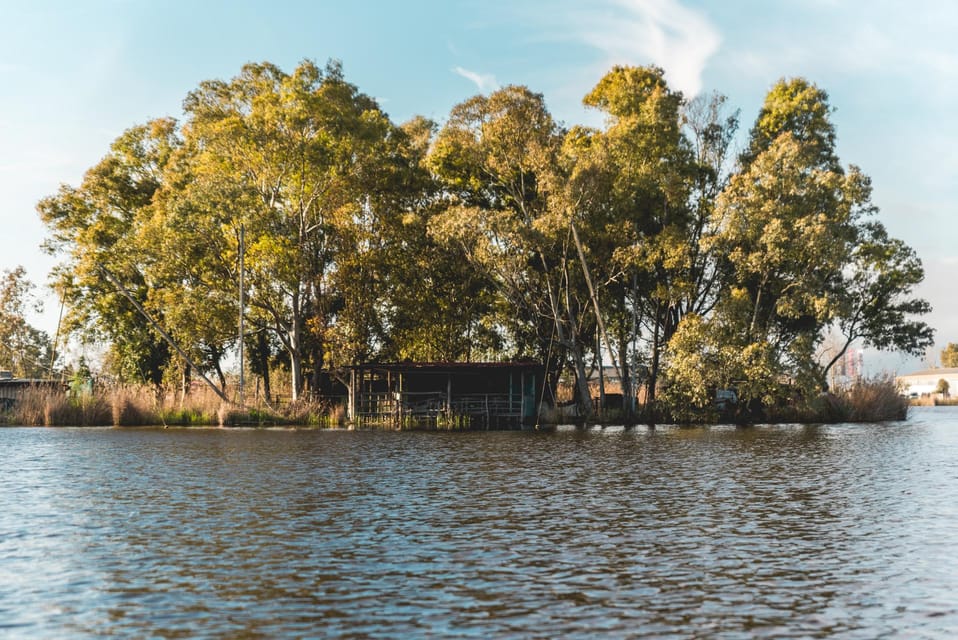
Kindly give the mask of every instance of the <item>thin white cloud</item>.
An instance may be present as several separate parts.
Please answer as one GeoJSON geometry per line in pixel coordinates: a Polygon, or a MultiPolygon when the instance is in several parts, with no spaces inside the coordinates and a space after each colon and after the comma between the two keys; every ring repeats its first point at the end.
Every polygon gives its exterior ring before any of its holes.
{"type": "Polygon", "coordinates": [[[500,87],[494,75],[490,74],[483,74],[472,71],[456,65],[451,71],[474,83],[480,91],[484,93],[491,90],[494,91],[500,87]]]}
{"type": "Polygon", "coordinates": [[[722,40],[717,29],[703,13],[683,6],[678,0],[607,0],[586,14],[578,14],[570,26],[573,38],[599,50],[606,59],[603,64],[644,64],[653,63],[663,68],[671,85],[691,97],[702,91],[702,78],[706,65],[719,48],[722,40]]]}

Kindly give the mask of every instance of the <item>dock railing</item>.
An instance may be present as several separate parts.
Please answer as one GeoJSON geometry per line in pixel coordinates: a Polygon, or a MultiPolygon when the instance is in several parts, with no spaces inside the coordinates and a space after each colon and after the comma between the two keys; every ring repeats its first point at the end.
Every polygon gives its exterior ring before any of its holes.
{"type": "Polygon", "coordinates": [[[358,394],[355,421],[359,426],[392,426],[396,428],[413,427],[436,427],[445,426],[468,428],[483,426],[514,424],[518,425],[522,418],[522,397],[505,394],[475,394],[453,395],[450,402],[446,394],[441,392],[368,392],[358,394]]]}

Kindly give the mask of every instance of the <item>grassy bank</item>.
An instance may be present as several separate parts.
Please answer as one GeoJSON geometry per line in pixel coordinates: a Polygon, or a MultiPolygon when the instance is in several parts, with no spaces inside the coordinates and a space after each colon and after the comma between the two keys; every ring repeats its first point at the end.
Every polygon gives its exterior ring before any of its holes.
{"type": "MultiPolygon", "coordinates": [[[[810,397],[796,396],[749,410],[741,405],[723,413],[716,408],[674,407],[660,406],[657,412],[657,424],[772,423],[798,423],[885,422],[906,420],[910,402],[902,397],[894,379],[887,377],[861,380],[850,386],[810,397]]],[[[600,424],[643,424],[647,419],[647,409],[640,405],[630,420],[621,409],[606,410],[594,416],[590,421],[600,424]]],[[[555,424],[574,422],[581,419],[567,409],[547,409],[539,421],[544,424],[555,424]]]]}
{"type": "Polygon", "coordinates": [[[150,389],[137,387],[119,387],[78,394],[46,387],[25,390],[14,405],[0,413],[0,423],[9,425],[42,426],[255,426],[290,425],[326,427],[340,426],[345,418],[342,409],[322,403],[300,402],[277,408],[260,403],[243,407],[226,404],[217,395],[202,389],[180,399],[176,394],[159,395],[150,389]]]}
{"type": "MultiPolygon", "coordinates": [[[[90,393],[77,394],[47,387],[26,390],[13,406],[0,413],[0,423],[10,425],[41,426],[266,426],[281,425],[323,427],[337,427],[346,425],[344,407],[322,402],[299,402],[273,407],[260,403],[241,407],[224,403],[218,396],[206,390],[195,391],[184,398],[172,393],[159,395],[151,389],[139,387],[102,388],[90,393]]],[[[759,415],[721,415],[715,410],[678,412],[683,415],[659,414],[659,423],[702,424],[733,421],[744,422],[796,423],[880,422],[905,420],[910,402],[901,396],[892,378],[880,378],[861,381],[845,389],[804,400],[799,399],[764,407],[759,415]]],[[[603,424],[622,424],[629,421],[621,410],[607,410],[597,420],[603,424]]],[[[539,422],[544,425],[569,422],[571,417],[555,409],[546,411],[539,422]]],[[[438,429],[467,430],[471,426],[464,420],[451,420],[434,426],[438,429]]],[[[639,412],[632,423],[642,423],[643,411],[639,406],[639,412]]]]}

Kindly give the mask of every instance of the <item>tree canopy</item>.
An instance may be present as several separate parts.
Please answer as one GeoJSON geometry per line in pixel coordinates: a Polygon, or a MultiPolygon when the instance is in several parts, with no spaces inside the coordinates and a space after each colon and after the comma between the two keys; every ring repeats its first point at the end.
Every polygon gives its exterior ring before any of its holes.
{"type": "Polygon", "coordinates": [[[124,131],[78,186],[64,186],[37,206],[49,230],[48,249],[62,259],[53,277],[68,306],[67,327],[84,338],[109,344],[114,375],[156,383],[185,366],[132,304],[103,276],[106,269],[169,332],[199,366],[224,378],[221,362],[237,346],[236,321],[244,315],[250,370],[268,380],[271,368],[288,372],[291,395],[320,394],[341,366],[374,361],[532,359],[545,363],[551,391],[568,375],[584,412],[592,409],[590,374],[611,362],[627,399],[642,390],[651,421],[656,407],[706,406],[714,389],[734,387],[745,401],[765,403],[820,390],[834,361],[821,350],[826,335],[841,334],[842,354],[853,343],[918,354],[931,344],[932,330],[919,319],[930,307],[912,294],[924,273],[916,253],[886,232],[871,201],[871,182],[857,167],[840,164],[827,93],[803,78],[783,80],[772,87],[736,161],[731,152],[739,121],[720,94],[687,100],[657,67],[614,67],[583,100],[606,117],[602,128],[564,127],[553,119],[541,94],[515,85],[461,101],[441,125],[421,117],[396,125],[370,96],[346,80],[341,64],[304,62],[288,73],[269,63],[245,65],[234,79],[204,81],[185,98],[183,122],[162,118],[124,131]],[[245,238],[246,305],[238,305],[240,237],[245,238]]]}
{"type": "Polygon", "coordinates": [[[27,313],[32,310],[39,310],[39,304],[33,297],[34,285],[26,277],[26,273],[22,266],[11,270],[4,271],[0,280],[0,369],[10,371],[15,377],[28,378],[42,378],[50,376],[52,363],[51,356],[52,345],[46,333],[35,328],[27,321],[27,313]]]}

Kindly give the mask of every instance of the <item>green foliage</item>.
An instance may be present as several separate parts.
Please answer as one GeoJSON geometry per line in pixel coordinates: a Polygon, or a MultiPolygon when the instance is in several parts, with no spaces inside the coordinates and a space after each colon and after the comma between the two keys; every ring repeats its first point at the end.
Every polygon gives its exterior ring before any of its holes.
{"type": "Polygon", "coordinates": [[[35,328],[26,319],[27,312],[31,310],[39,310],[39,304],[33,301],[33,292],[34,286],[26,277],[26,273],[22,266],[11,270],[4,271],[0,283],[0,369],[9,370],[15,377],[30,378],[38,378],[49,377],[52,373],[49,368],[52,345],[46,333],[35,328]]]}
{"type": "Polygon", "coordinates": [[[939,379],[934,392],[940,394],[947,396],[949,394],[950,386],[947,380],[943,379],[939,379]]]}
{"type": "MultiPolygon", "coordinates": [[[[164,184],[165,170],[181,144],[174,120],[162,119],[130,128],[114,141],[107,156],[87,172],[79,188],[63,186],[56,195],[41,200],[37,207],[41,218],[51,232],[45,245],[48,251],[65,259],[53,271],[53,285],[68,306],[63,326],[88,342],[105,344],[109,348],[106,361],[111,372],[122,380],[159,384],[170,357],[168,347],[147,321],[115,287],[103,278],[101,268],[107,268],[123,281],[141,305],[149,307],[150,282],[145,263],[140,261],[145,244],[139,241],[140,229],[153,217],[153,199],[164,184]]],[[[154,309],[162,319],[162,309],[154,309]]]]}
{"type": "MultiPolygon", "coordinates": [[[[270,370],[288,370],[292,395],[324,389],[340,366],[376,360],[458,360],[531,358],[545,362],[551,388],[572,368],[580,407],[591,410],[586,368],[613,358],[625,396],[633,398],[642,379],[649,408],[708,411],[716,390],[734,388],[745,406],[793,406],[798,398],[816,398],[830,368],[853,342],[916,354],[931,346],[932,330],[919,319],[930,307],[913,292],[924,276],[920,259],[876,220],[869,179],[856,168],[840,165],[827,94],[805,79],[782,80],[769,91],[736,167],[730,167],[730,147],[739,123],[718,94],[687,101],[656,67],[614,67],[583,100],[607,117],[602,128],[563,127],[554,121],[540,93],[514,85],[455,105],[442,128],[421,116],[397,127],[372,99],[346,80],[341,64],[302,62],[290,74],[269,63],[247,64],[233,79],[204,81],[186,97],[184,123],[162,118],[124,131],[77,187],[65,186],[37,206],[50,234],[46,247],[61,258],[53,283],[67,304],[66,328],[83,339],[107,345],[106,366],[118,379],[159,383],[190,374],[133,304],[102,277],[104,266],[125,285],[133,298],[170,332],[200,369],[226,382],[221,362],[236,343],[236,320],[244,314],[249,367],[270,395],[270,370]],[[825,334],[841,334],[846,342],[832,362],[818,362],[825,334]],[[238,295],[240,234],[245,234],[246,306],[240,310],[238,295]]],[[[44,338],[23,324],[23,272],[8,277],[0,314],[0,336],[17,336],[25,361],[45,361],[44,338]]],[[[187,412],[169,418],[187,422],[205,418],[187,412]]]]}
{"type": "Polygon", "coordinates": [[[958,344],[952,343],[948,343],[946,347],[942,350],[940,355],[941,359],[941,363],[943,367],[950,367],[948,368],[958,367],[958,344]]]}
{"type": "Polygon", "coordinates": [[[807,163],[832,170],[840,170],[835,150],[836,135],[830,116],[834,109],[828,104],[828,94],[803,78],[781,79],[769,91],[751,132],[748,146],[740,158],[741,166],[748,167],[783,134],[789,133],[800,146],[807,163]]]}

